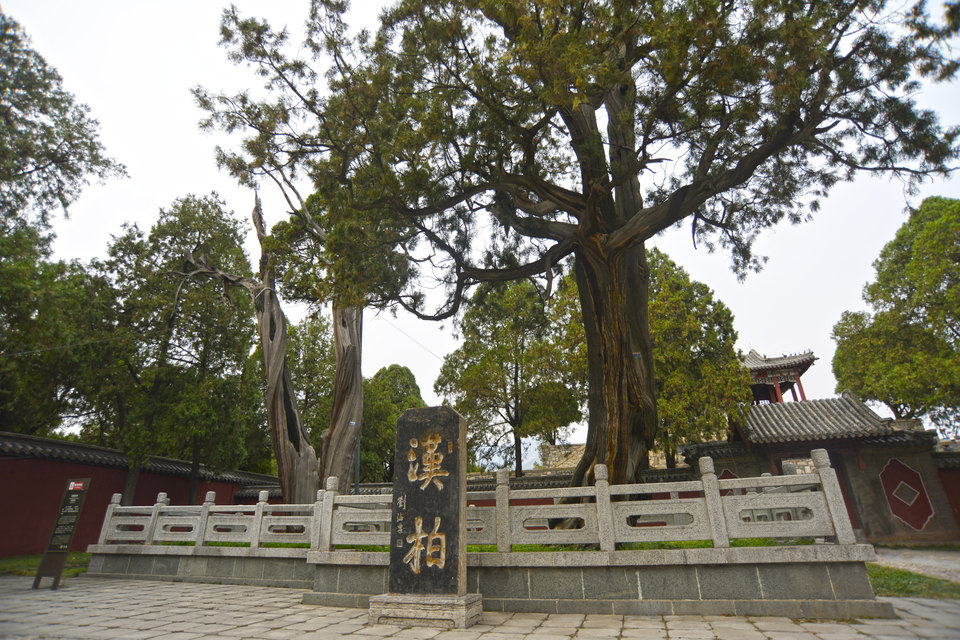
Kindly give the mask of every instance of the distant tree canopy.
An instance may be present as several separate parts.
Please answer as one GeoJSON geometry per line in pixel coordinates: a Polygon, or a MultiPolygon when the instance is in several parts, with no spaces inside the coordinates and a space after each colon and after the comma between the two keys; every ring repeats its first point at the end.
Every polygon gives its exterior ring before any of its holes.
{"type": "MultiPolygon", "coordinates": [[[[408,0],[383,13],[379,30],[352,38],[343,18],[347,3],[314,0],[303,49],[328,69],[286,56],[287,35],[229,10],[221,31],[235,61],[252,63],[264,78],[270,98],[197,96],[215,121],[250,132],[239,153],[222,157],[237,172],[291,184],[290,176],[307,175],[321,199],[327,220],[327,242],[348,246],[351,237],[371,238],[387,228],[411,270],[397,302],[424,318],[452,318],[475,284],[551,275],[564,257],[573,256],[587,346],[589,423],[586,453],[572,481],[588,482],[594,463],[609,464],[613,483],[634,480],[660,426],[648,308],[649,271],[643,243],[673,224],[688,220],[698,241],[729,248],[739,273],[762,265],[751,244],[759,232],[785,219],[798,223],[835,184],[862,171],[894,173],[910,179],[947,171],[958,154],[958,129],[942,129],[935,114],[918,108],[912,99],[923,76],[950,79],[957,71],[949,40],[957,29],[928,20],[922,3],[908,10],[898,3],[846,1],[800,5],[790,1],[694,3],[408,0]],[[438,307],[426,307],[428,290],[447,292],[438,307]]],[[[362,258],[346,252],[334,254],[331,275],[362,258]]]]}
{"type": "Polygon", "coordinates": [[[405,366],[395,364],[379,369],[373,377],[364,380],[364,405],[363,426],[360,437],[360,482],[392,483],[396,446],[396,425],[401,414],[408,409],[421,408],[426,406],[413,373],[405,366]]]}
{"type": "Polygon", "coordinates": [[[0,211],[0,227],[4,234],[25,223],[47,226],[51,213],[70,204],[92,177],[100,179],[125,173],[123,166],[108,158],[99,139],[99,123],[89,115],[89,109],[63,88],[61,76],[30,46],[30,40],[16,21],[0,12],[0,109],[0,211]]]}
{"type": "Polygon", "coordinates": [[[733,314],[723,302],[714,298],[714,293],[706,284],[693,280],[665,254],[654,248],[647,251],[647,260],[650,267],[650,325],[655,365],[658,419],[660,423],[654,448],[665,453],[668,466],[675,466],[678,445],[725,437],[733,421],[743,418],[751,397],[749,372],[741,365],[735,345],[737,334],[733,326],[733,314]]]}
{"type": "Polygon", "coordinates": [[[897,418],[929,418],[943,436],[960,434],[960,200],[932,197],[924,200],[881,252],[874,264],[876,278],[864,288],[864,298],[874,312],[845,312],[833,329],[833,337],[837,344],[833,365],[838,391],[849,388],[866,399],[884,403],[897,418]]]}
{"type": "MultiPolygon", "coordinates": [[[[363,411],[360,435],[360,476],[362,482],[391,482],[396,434],[396,422],[403,410],[425,406],[414,376],[407,367],[394,364],[379,370],[372,378],[363,379],[363,411]]],[[[329,427],[332,416],[333,395],[335,372],[335,358],[332,329],[329,322],[318,310],[290,327],[290,371],[303,423],[312,441],[316,442],[323,430],[329,427]]],[[[354,453],[347,452],[352,462],[354,453]]]]}
{"type": "Polygon", "coordinates": [[[31,47],[29,39],[16,21],[0,11],[0,189],[0,429],[46,436],[61,426],[71,413],[71,393],[81,374],[77,344],[88,338],[82,331],[98,312],[89,302],[101,284],[76,263],[51,260],[50,216],[73,201],[89,179],[123,174],[123,167],[106,156],[99,138],[98,123],[89,116],[89,110],[63,89],[60,75],[31,47]]]}
{"type": "Polygon", "coordinates": [[[571,373],[583,375],[583,369],[574,372],[562,346],[555,341],[545,302],[530,282],[519,281],[502,285],[479,287],[471,302],[469,308],[457,324],[462,340],[461,346],[446,356],[434,387],[467,420],[469,452],[477,461],[488,464],[494,461],[513,465],[517,476],[522,476],[523,438],[534,438],[555,444],[565,427],[582,419],[581,409],[585,387],[583,380],[571,380],[571,373]]]}
{"type": "Polygon", "coordinates": [[[329,321],[318,309],[305,317],[299,322],[290,326],[287,352],[292,384],[297,393],[297,401],[303,423],[312,443],[318,443],[323,431],[329,427],[332,414],[332,398],[336,361],[334,350],[332,329],[329,321]]]}
{"type": "Polygon", "coordinates": [[[241,248],[244,226],[224,209],[216,195],[204,197],[186,196],[162,211],[147,235],[135,225],[128,226],[110,243],[107,260],[95,262],[91,270],[103,284],[97,304],[98,316],[88,330],[98,343],[87,348],[82,362],[84,378],[76,390],[77,419],[81,426],[81,439],[119,448],[129,454],[135,466],[151,455],[165,455],[193,461],[195,483],[201,462],[214,469],[243,467],[248,459],[247,443],[263,441],[249,434],[263,429],[262,392],[256,370],[249,358],[256,337],[252,306],[247,298],[228,299],[220,291],[180,275],[184,253],[189,250],[215,257],[239,273],[250,273],[250,266],[241,248]]]}

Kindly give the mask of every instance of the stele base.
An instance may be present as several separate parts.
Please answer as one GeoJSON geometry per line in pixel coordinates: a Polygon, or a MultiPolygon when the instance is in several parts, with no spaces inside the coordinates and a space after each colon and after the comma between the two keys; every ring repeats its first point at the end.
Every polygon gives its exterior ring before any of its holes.
{"type": "Polygon", "coordinates": [[[470,627],[478,621],[482,613],[482,594],[474,593],[461,596],[416,595],[404,595],[386,594],[371,596],[369,600],[369,624],[389,624],[401,626],[420,626],[464,629],[470,627]]]}

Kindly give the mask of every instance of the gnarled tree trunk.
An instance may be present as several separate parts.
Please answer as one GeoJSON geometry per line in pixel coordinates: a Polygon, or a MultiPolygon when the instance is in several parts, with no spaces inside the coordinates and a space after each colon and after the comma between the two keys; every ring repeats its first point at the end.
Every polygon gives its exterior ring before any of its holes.
{"type": "MultiPolygon", "coordinates": [[[[316,499],[316,492],[320,485],[318,459],[300,418],[286,360],[287,322],[277,297],[270,267],[271,258],[269,252],[262,250],[259,280],[227,273],[206,264],[202,256],[187,255],[185,261],[189,276],[204,276],[221,281],[226,286],[242,287],[250,294],[254,302],[265,367],[267,420],[278,468],[278,474],[284,501],[288,503],[313,503],[316,499]]],[[[263,249],[266,234],[259,197],[257,197],[252,215],[255,229],[263,249]]]]}
{"type": "Polygon", "coordinates": [[[591,482],[595,463],[606,464],[610,470],[610,483],[630,483],[639,479],[639,473],[647,464],[647,453],[654,437],[657,423],[652,348],[647,319],[648,283],[649,277],[643,244],[612,257],[585,249],[577,252],[575,268],[583,314],[588,356],[589,393],[588,397],[589,425],[585,452],[574,473],[571,483],[577,485],[591,482]]]}
{"type": "Polygon", "coordinates": [[[354,466],[354,455],[360,433],[363,408],[363,382],[361,372],[362,306],[341,306],[335,303],[332,309],[336,368],[333,393],[333,413],[330,426],[321,437],[321,478],[338,477],[340,492],[347,492],[354,466]]]}
{"type": "Polygon", "coordinates": [[[270,286],[264,286],[254,298],[263,353],[267,383],[265,397],[268,424],[271,435],[284,502],[299,504],[315,502],[319,486],[318,459],[300,418],[286,360],[287,323],[273,288],[272,278],[267,275],[270,286]]]}

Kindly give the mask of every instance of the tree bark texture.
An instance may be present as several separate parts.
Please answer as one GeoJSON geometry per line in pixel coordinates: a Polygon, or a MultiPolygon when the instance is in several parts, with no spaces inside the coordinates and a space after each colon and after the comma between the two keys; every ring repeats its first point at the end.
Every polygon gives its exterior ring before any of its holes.
{"type": "Polygon", "coordinates": [[[274,448],[281,488],[285,502],[296,504],[310,503],[316,500],[316,492],[319,487],[318,460],[300,418],[286,360],[287,322],[272,286],[263,286],[255,301],[266,375],[266,388],[265,399],[268,423],[274,448]]]}
{"type": "Polygon", "coordinates": [[[609,258],[598,252],[577,251],[575,269],[582,308],[587,345],[589,390],[588,396],[589,424],[585,452],[573,475],[572,484],[579,485],[592,482],[593,466],[598,463],[609,465],[611,483],[629,483],[639,480],[639,473],[646,465],[648,451],[653,442],[657,423],[652,348],[647,322],[648,274],[643,244],[609,258]]]}
{"type": "Polygon", "coordinates": [[[361,428],[363,405],[363,383],[361,370],[362,306],[341,306],[335,303],[332,308],[334,340],[336,363],[333,394],[333,412],[330,426],[321,437],[321,478],[338,477],[340,491],[346,492],[354,469],[354,457],[361,428]]]}

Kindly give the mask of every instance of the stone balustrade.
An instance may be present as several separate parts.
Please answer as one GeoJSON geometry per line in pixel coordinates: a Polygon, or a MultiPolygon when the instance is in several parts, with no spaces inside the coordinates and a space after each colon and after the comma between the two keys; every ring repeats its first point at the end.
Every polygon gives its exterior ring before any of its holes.
{"type": "MultiPolygon", "coordinates": [[[[609,485],[606,466],[596,464],[594,486],[545,489],[510,490],[506,469],[498,472],[496,491],[468,492],[468,503],[494,506],[469,506],[467,512],[467,545],[495,545],[498,553],[510,553],[515,545],[590,545],[607,552],[631,543],[710,540],[716,549],[729,547],[731,538],[790,538],[811,537],[840,544],[855,543],[834,470],[830,466],[826,450],[812,451],[816,473],[717,480],[711,458],[699,459],[700,480],[683,482],[609,485]]],[[[134,550],[136,545],[233,546],[254,550],[272,547],[300,547],[322,553],[346,547],[389,545],[391,495],[340,495],[332,477],[313,504],[267,504],[267,492],[261,492],[257,505],[216,505],[211,491],[200,506],[171,506],[162,492],[153,506],[120,506],[120,494],[115,494],[107,511],[97,548],[118,544],[134,550]]]]}

